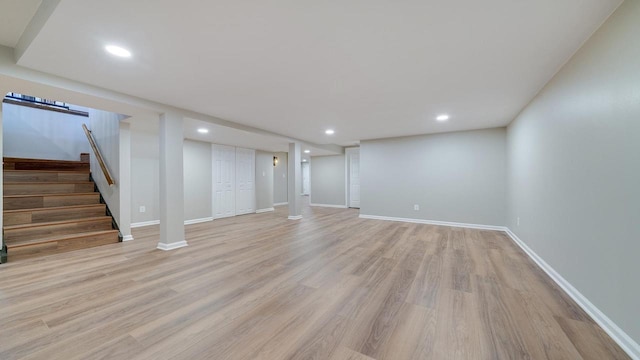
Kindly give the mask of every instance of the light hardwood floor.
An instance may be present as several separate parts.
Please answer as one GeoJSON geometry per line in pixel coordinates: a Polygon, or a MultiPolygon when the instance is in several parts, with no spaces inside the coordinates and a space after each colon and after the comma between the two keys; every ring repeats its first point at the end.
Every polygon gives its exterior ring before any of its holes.
{"type": "Polygon", "coordinates": [[[0,359],[311,359],[352,360],[395,359],[628,359],[609,337],[502,233],[496,232],[359,219],[356,209],[305,208],[303,221],[286,220],[286,207],[278,207],[276,212],[242,216],[187,226],[188,247],[167,252],[156,250],[158,226],[136,229],[133,241],[0,265],[0,359]]]}

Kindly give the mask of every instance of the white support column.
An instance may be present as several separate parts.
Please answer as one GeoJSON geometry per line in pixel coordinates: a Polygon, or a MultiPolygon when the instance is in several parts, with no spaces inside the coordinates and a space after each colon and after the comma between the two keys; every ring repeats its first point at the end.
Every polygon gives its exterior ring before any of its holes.
{"type": "Polygon", "coordinates": [[[301,203],[300,197],[301,191],[301,148],[300,143],[289,143],[288,162],[288,200],[289,214],[288,219],[293,220],[297,220],[302,218],[301,203]]]}
{"type": "Polygon", "coordinates": [[[170,250],[186,246],[184,224],[184,205],[183,152],[183,120],[181,116],[170,113],[160,115],[160,127],[159,131],[160,143],[160,173],[160,241],[157,248],[163,250],[170,250]]]}
{"type": "MultiPolygon", "coordinates": [[[[3,144],[2,111],[2,104],[0,101],[0,158],[4,157],[3,156],[3,144]]],[[[0,263],[5,262],[5,258],[7,254],[3,251],[5,250],[4,246],[4,242],[2,236],[0,236],[0,263]]],[[[0,229],[4,228],[3,227],[3,201],[0,201],[0,229]]],[[[0,194],[3,194],[3,171],[0,171],[0,194]]],[[[3,99],[7,92],[1,92],[0,94],[3,99]]]]}
{"type": "Polygon", "coordinates": [[[119,185],[120,207],[120,231],[123,237],[123,241],[129,241],[134,239],[131,233],[131,148],[130,123],[126,122],[120,122],[119,139],[119,185]]]}

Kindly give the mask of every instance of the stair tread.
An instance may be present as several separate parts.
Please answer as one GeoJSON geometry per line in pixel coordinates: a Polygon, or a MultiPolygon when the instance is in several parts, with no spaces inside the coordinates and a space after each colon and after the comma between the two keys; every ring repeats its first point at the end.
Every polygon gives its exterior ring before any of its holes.
{"type": "Polygon", "coordinates": [[[37,223],[27,224],[14,225],[4,226],[3,228],[5,232],[7,231],[28,228],[40,227],[56,225],[61,225],[69,223],[88,222],[97,221],[107,219],[111,220],[111,216],[101,216],[99,217],[93,217],[65,220],[58,221],[37,223]]]}
{"type": "Polygon", "coordinates": [[[95,182],[87,180],[85,181],[73,181],[65,180],[63,181],[14,181],[4,182],[4,185],[40,185],[61,184],[91,184],[95,182]]]}
{"type": "Polygon", "coordinates": [[[76,160],[66,160],[44,159],[26,158],[4,157],[3,160],[5,162],[40,162],[55,163],[76,164],[86,164],[87,162],[76,160]]]}
{"type": "Polygon", "coordinates": [[[2,212],[5,214],[25,212],[50,211],[66,209],[91,208],[104,207],[106,204],[99,203],[97,204],[76,205],[62,206],[58,207],[36,208],[22,209],[10,210],[6,210],[2,212]]]}
{"type": "Polygon", "coordinates": [[[118,234],[118,230],[102,230],[100,231],[86,232],[70,234],[62,235],[50,236],[36,239],[24,240],[12,240],[6,243],[8,249],[21,247],[52,242],[68,240],[89,236],[94,236],[112,233],[114,234],[118,234]]]}
{"type": "Polygon", "coordinates": [[[28,197],[49,196],[70,196],[95,195],[99,195],[99,193],[97,192],[90,192],[86,193],[54,193],[36,194],[32,194],[10,195],[5,195],[2,197],[7,198],[13,198],[28,197]]]}
{"type": "Polygon", "coordinates": [[[46,169],[42,170],[34,169],[21,169],[15,170],[11,169],[7,169],[3,171],[6,173],[8,172],[19,173],[33,173],[37,172],[50,173],[79,174],[89,174],[91,170],[73,170],[63,171],[46,169]]]}

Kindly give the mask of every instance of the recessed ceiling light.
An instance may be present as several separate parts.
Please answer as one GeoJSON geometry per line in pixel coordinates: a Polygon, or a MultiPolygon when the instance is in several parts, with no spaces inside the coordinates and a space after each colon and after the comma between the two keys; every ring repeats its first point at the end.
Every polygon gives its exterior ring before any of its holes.
{"type": "Polygon", "coordinates": [[[304,150],[304,153],[308,153],[306,154],[310,153],[310,150],[306,149],[308,150],[304,150]]]}
{"type": "Polygon", "coordinates": [[[112,45],[108,45],[106,46],[105,47],[106,51],[113,55],[120,57],[128,58],[132,55],[130,51],[124,48],[118,46],[112,45]]]}
{"type": "Polygon", "coordinates": [[[197,131],[202,134],[205,134],[209,132],[209,130],[205,128],[198,128],[197,131]]]}
{"type": "Polygon", "coordinates": [[[305,159],[303,159],[302,162],[307,162],[307,160],[305,159]]]}
{"type": "Polygon", "coordinates": [[[449,115],[445,114],[440,114],[442,115],[438,115],[436,118],[437,121],[447,121],[449,119],[449,115]]]}
{"type": "Polygon", "coordinates": [[[325,131],[325,134],[329,135],[333,135],[335,132],[334,130],[330,129],[329,129],[325,131]]]}

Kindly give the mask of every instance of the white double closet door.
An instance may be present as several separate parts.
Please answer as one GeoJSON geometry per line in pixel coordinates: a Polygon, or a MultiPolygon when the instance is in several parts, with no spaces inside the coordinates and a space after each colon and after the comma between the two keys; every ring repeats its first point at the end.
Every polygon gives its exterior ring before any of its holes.
{"type": "Polygon", "coordinates": [[[222,218],[255,212],[255,150],[214,144],[212,147],[213,174],[213,200],[214,218],[222,218]]]}

